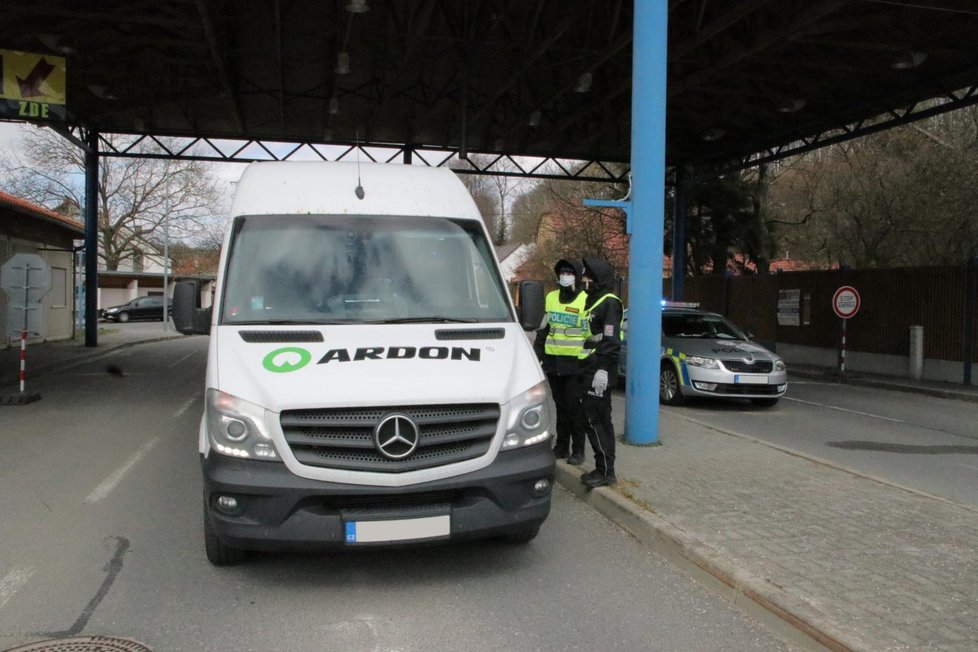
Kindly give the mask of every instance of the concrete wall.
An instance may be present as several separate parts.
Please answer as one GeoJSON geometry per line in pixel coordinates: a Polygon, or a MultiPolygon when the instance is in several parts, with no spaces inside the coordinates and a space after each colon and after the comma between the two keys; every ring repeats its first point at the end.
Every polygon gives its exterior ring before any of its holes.
{"type": "MultiPolygon", "coordinates": [[[[904,356],[847,351],[846,360],[846,371],[883,374],[911,379],[909,354],[904,356]]],[[[793,363],[832,368],[838,368],[839,350],[790,344],[779,342],[776,347],[777,353],[783,357],[788,365],[789,371],[793,363]]],[[[961,384],[963,377],[963,362],[924,358],[922,379],[956,383],[961,384]]],[[[978,369],[973,370],[972,384],[975,384],[978,369]]]]}

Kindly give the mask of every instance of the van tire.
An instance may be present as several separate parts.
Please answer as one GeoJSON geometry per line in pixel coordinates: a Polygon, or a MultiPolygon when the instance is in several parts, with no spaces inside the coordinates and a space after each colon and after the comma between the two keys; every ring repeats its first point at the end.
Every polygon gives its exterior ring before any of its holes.
{"type": "Polygon", "coordinates": [[[120,312],[118,316],[118,320],[120,323],[124,323],[129,322],[130,318],[129,314],[126,312],[120,312]]]}
{"type": "Polygon", "coordinates": [[[509,544],[526,544],[533,540],[538,535],[540,528],[539,524],[535,526],[529,527],[514,531],[500,537],[500,540],[509,544]]]}
{"type": "Polygon", "coordinates": [[[206,512],[205,507],[204,520],[204,530],[205,550],[208,561],[215,566],[225,566],[234,565],[244,560],[247,555],[246,551],[225,545],[218,537],[214,531],[209,516],[206,512]]]}
{"type": "Polygon", "coordinates": [[[675,367],[673,363],[669,361],[663,361],[660,367],[659,390],[659,398],[661,403],[665,405],[676,406],[683,404],[683,398],[680,380],[675,367]]]}
{"type": "Polygon", "coordinates": [[[770,408],[775,406],[779,402],[779,398],[753,398],[755,399],[750,399],[753,405],[764,408],[770,408]]]}

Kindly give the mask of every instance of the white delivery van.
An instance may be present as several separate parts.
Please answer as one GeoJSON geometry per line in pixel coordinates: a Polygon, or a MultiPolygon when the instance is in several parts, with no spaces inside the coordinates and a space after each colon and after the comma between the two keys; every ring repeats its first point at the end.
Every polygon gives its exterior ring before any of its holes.
{"type": "Polygon", "coordinates": [[[474,201],[451,170],[401,165],[312,162],[251,163],[238,182],[232,207],[232,222],[223,244],[214,305],[201,311],[196,287],[181,283],[174,298],[174,320],[183,333],[210,333],[204,413],[198,438],[204,478],[204,526],[207,558],[216,565],[238,562],[246,550],[384,545],[496,536],[521,543],[532,539],[549,513],[555,461],[551,450],[553,417],[544,377],[524,331],[537,327],[543,318],[543,287],[530,283],[522,288],[521,311],[514,308],[474,201]]]}

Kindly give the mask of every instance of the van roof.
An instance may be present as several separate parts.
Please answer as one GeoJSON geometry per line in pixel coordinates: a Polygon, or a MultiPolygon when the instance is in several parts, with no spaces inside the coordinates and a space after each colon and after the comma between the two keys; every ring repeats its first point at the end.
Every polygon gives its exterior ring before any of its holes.
{"type": "Polygon", "coordinates": [[[398,164],[312,161],[276,161],[251,163],[245,170],[237,184],[231,211],[232,215],[310,214],[408,215],[446,217],[479,220],[480,214],[467,189],[450,169],[398,164]],[[364,198],[359,200],[355,191],[359,181],[364,191],[364,198]]]}

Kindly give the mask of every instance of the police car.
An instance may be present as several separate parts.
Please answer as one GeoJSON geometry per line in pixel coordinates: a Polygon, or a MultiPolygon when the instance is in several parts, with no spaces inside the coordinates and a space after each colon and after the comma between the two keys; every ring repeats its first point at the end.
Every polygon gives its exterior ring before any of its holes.
{"type": "MultiPolygon", "coordinates": [[[[696,309],[696,304],[670,304],[663,306],[662,321],[662,348],[660,357],[659,390],[660,403],[668,405],[680,405],[685,398],[695,396],[750,399],[756,405],[767,407],[775,406],[787,388],[787,375],[785,363],[780,357],[751,340],[749,336],[722,315],[696,309]]],[[[622,366],[626,358],[622,354],[622,366]]]]}

